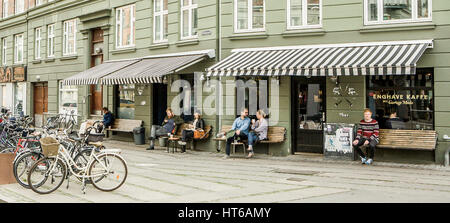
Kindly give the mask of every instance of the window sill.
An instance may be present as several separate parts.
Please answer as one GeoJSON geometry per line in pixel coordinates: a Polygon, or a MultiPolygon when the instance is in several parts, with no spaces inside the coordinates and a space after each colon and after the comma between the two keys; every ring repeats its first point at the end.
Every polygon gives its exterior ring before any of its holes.
{"type": "Polygon", "coordinates": [[[264,39],[268,38],[269,35],[268,34],[264,32],[265,33],[250,33],[242,34],[240,33],[227,37],[231,40],[251,39],[264,39]]]}
{"type": "Polygon", "coordinates": [[[55,58],[49,58],[45,59],[46,64],[47,63],[50,62],[54,62],[55,60],[55,58]]]}
{"type": "Polygon", "coordinates": [[[110,51],[113,55],[117,54],[128,53],[136,52],[136,48],[134,47],[128,47],[126,48],[121,48],[110,51]]]}
{"type": "Polygon", "coordinates": [[[286,31],[282,33],[282,36],[286,38],[286,37],[290,37],[309,36],[318,36],[325,35],[326,33],[326,31],[321,28],[317,28],[313,29],[306,29],[302,30],[294,29],[286,31]]]}
{"type": "Polygon", "coordinates": [[[68,54],[68,56],[64,56],[60,58],[60,61],[71,60],[77,59],[79,57],[76,55],[69,56],[68,54]]]}
{"type": "Polygon", "coordinates": [[[158,43],[152,44],[149,48],[149,50],[161,49],[165,48],[169,48],[169,43],[165,42],[161,42],[163,43],[158,43]]]}
{"type": "Polygon", "coordinates": [[[193,39],[191,39],[181,40],[175,43],[178,47],[182,46],[195,45],[199,44],[200,40],[199,42],[199,39],[195,38],[193,39]]]}
{"type": "Polygon", "coordinates": [[[420,23],[411,23],[391,24],[386,24],[368,25],[361,28],[360,29],[360,33],[383,32],[395,31],[414,30],[419,30],[434,29],[436,28],[436,24],[431,22],[427,22],[423,23],[424,22],[420,23]]]}
{"type": "Polygon", "coordinates": [[[35,64],[39,64],[43,61],[40,59],[35,59],[37,60],[33,60],[32,63],[35,64]]]}

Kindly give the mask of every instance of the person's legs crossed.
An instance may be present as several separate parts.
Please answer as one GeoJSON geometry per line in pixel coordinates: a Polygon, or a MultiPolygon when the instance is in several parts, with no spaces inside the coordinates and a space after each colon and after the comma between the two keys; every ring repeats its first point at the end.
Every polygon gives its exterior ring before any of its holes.
{"type": "Polygon", "coordinates": [[[360,157],[365,159],[366,157],[366,156],[363,152],[360,147],[363,146],[366,140],[367,139],[361,138],[358,143],[358,144],[353,146],[354,148],[354,149],[360,157]]]}

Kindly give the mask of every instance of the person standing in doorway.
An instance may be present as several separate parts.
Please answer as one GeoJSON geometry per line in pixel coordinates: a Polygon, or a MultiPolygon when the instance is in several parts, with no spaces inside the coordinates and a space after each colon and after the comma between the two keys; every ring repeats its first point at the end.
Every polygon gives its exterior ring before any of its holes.
{"type": "Polygon", "coordinates": [[[379,141],[379,126],[378,122],[374,119],[372,119],[372,114],[371,110],[366,108],[364,111],[364,119],[360,121],[360,124],[358,129],[356,138],[353,142],[353,146],[356,152],[357,152],[361,159],[362,164],[370,165],[373,163],[375,148],[379,141]],[[367,155],[362,152],[361,148],[363,146],[367,146],[367,155]]]}

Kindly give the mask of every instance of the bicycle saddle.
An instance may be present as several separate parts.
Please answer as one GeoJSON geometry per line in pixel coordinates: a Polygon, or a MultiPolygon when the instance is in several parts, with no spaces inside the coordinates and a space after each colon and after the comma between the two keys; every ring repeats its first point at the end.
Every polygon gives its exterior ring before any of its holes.
{"type": "Polygon", "coordinates": [[[103,146],[103,142],[90,142],[89,145],[92,145],[96,147],[102,147],[103,146]]]}

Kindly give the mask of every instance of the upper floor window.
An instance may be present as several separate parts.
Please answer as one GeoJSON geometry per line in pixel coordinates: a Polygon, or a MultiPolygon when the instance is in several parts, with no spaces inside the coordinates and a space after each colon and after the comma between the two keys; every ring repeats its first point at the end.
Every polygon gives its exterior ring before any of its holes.
{"type": "Polygon", "coordinates": [[[14,63],[23,63],[23,34],[17,34],[19,35],[15,35],[14,40],[15,45],[14,46],[14,63]]]}
{"type": "Polygon", "coordinates": [[[397,23],[431,21],[432,19],[432,0],[365,0],[364,16],[366,25],[375,24],[397,23]]]}
{"type": "Polygon", "coordinates": [[[49,25],[47,29],[47,35],[48,39],[47,46],[47,57],[54,57],[54,52],[55,52],[54,48],[55,44],[55,36],[54,29],[55,25],[53,24],[51,25],[49,25]]]}
{"type": "Polygon", "coordinates": [[[41,34],[41,28],[36,28],[35,31],[35,59],[40,59],[41,57],[41,39],[42,41],[41,34]]]}
{"type": "Polygon", "coordinates": [[[1,42],[2,44],[2,65],[4,65],[4,67],[7,63],[7,39],[5,38],[3,38],[1,42]]]}
{"type": "Polygon", "coordinates": [[[234,9],[234,21],[235,32],[244,32],[265,31],[265,0],[235,0],[234,9]]]}
{"type": "Polygon", "coordinates": [[[154,42],[163,42],[167,41],[168,33],[168,0],[154,0],[154,19],[153,17],[154,25],[154,42]]]}
{"type": "Polygon", "coordinates": [[[25,0],[16,0],[15,3],[15,14],[21,13],[24,12],[25,6],[25,0]]]}
{"type": "Polygon", "coordinates": [[[287,0],[287,25],[288,29],[309,28],[314,28],[321,27],[322,23],[322,0],[287,0]]]}
{"type": "Polygon", "coordinates": [[[8,11],[9,13],[9,0],[2,0],[3,8],[2,6],[3,11],[2,13],[2,17],[5,18],[9,16],[8,11]]]}
{"type": "Polygon", "coordinates": [[[65,21],[64,23],[63,42],[63,55],[67,55],[76,54],[76,21],[75,19],[73,20],[65,21]]]}
{"type": "Polygon", "coordinates": [[[185,0],[181,1],[181,37],[182,39],[187,38],[193,38],[197,37],[198,19],[198,9],[197,0],[185,0]]]}
{"type": "Polygon", "coordinates": [[[135,42],[135,5],[131,5],[123,7],[117,9],[116,12],[116,48],[120,48],[125,47],[134,46],[135,42]]]}

